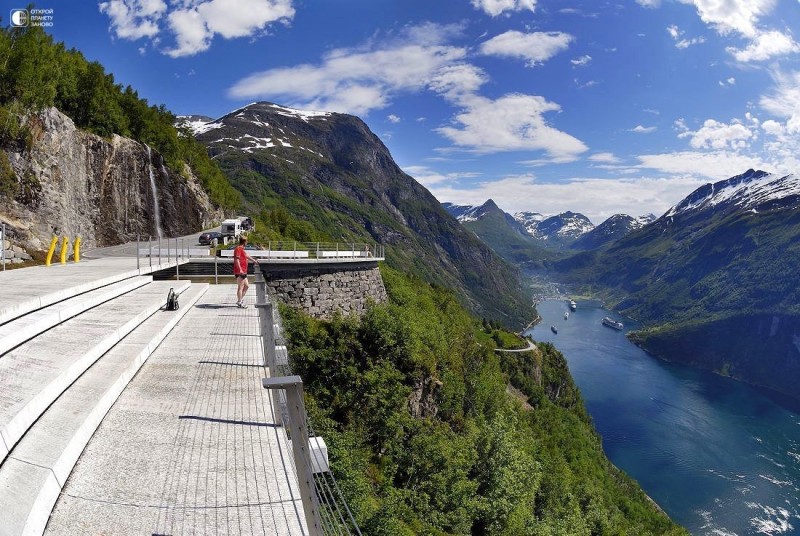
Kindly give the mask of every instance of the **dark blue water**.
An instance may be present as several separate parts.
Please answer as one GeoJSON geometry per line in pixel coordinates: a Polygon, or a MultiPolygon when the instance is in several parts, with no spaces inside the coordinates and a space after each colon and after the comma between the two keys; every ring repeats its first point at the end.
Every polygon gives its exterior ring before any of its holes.
{"type": "Polygon", "coordinates": [[[624,333],[601,325],[602,317],[609,316],[625,323],[625,332],[636,327],[630,320],[600,308],[597,304],[583,303],[564,321],[567,302],[547,301],[536,306],[543,321],[530,332],[535,340],[553,342],[566,358],[611,461],[639,482],[643,489],[677,522],[688,528],[695,535],[800,534],[800,416],[794,407],[748,385],[680,365],[667,363],[650,356],[627,340],[624,333]],[[557,325],[558,335],[551,332],[550,325],[557,325]]]}

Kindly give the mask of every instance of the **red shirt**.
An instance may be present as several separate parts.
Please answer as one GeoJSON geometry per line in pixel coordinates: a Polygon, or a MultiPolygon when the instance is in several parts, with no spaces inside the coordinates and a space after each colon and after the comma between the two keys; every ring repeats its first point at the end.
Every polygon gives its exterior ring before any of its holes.
{"type": "Polygon", "coordinates": [[[247,255],[244,246],[238,245],[240,246],[235,247],[233,257],[234,255],[234,262],[233,269],[234,275],[246,275],[248,270],[248,266],[247,255]]]}

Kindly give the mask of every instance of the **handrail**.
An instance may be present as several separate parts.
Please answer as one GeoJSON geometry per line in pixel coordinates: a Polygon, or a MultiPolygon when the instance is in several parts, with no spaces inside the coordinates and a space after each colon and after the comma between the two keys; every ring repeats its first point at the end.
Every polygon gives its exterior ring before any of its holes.
{"type": "Polygon", "coordinates": [[[280,317],[270,301],[266,288],[266,281],[260,267],[256,264],[256,278],[257,308],[259,312],[264,358],[264,365],[268,368],[270,377],[262,379],[262,388],[274,390],[271,395],[275,425],[282,426],[291,437],[293,453],[292,460],[298,480],[308,529],[311,536],[334,534],[355,534],[360,536],[361,532],[329,467],[326,447],[323,439],[315,434],[304,407],[302,379],[292,373],[288,362],[279,362],[278,350],[285,354],[286,345],[276,345],[276,327],[281,336],[280,317]]]}

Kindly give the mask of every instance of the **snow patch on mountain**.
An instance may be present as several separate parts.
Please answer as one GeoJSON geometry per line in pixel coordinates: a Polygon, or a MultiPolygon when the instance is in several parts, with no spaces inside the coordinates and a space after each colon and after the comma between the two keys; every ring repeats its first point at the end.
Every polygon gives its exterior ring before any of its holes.
{"type": "Polygon", "coordinates": [[[783,176],[759,171],[749,170],[744,174],[711,184],[707,184],[699,188],[667,212],[664,217],[672,217],[690,212],[725,206],[734,207],[743,210],[749,210],[757,212],[758,207],[773,201],[778,201],[793,196],[800,196],[800,174],[791,174],[783,176]]]}
{"type": "Polygon", "coordinates": [[[280,115],[299,118],[307,122],[309,119],[320,118],[323,120],[331,115],[331,112],[303,110],[295,109],[282,106],[276,104],[272,104],[271,107],[280,115]]]}

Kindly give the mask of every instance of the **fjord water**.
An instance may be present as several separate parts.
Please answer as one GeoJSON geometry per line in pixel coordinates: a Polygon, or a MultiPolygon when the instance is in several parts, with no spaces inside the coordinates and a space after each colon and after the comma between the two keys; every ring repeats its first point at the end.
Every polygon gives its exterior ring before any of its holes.
{"type": "Polygon", "coordinates": [[[636,326],[630,320],[583,301],[564,321],[567,305],[564,301],[543,301],[536,306],[543,320],[529,332],[536,341],[553,342],[565,356],[610,460],[630,475],[675,520],[695,535],[800,534],[800,404],[780,400],[751,386],[709,373],[656,359],[629,342],[623,334],[636,326]],[[617,331],[601,324],[604,315],[625,323],[624,332],[617,331]],[[551,333],[550,326],[556,325],[558,334],[551,333]]]}

